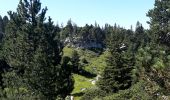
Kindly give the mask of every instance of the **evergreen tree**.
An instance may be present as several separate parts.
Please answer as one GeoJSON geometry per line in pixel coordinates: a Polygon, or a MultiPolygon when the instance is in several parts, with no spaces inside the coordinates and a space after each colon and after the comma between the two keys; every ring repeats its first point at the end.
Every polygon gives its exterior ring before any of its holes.
{"type": "Polygon", "coordinates": [[[146,44],[147,40],[145,39],[148,37],[146,37],[144,29],[141,23],[138,21],[136,24],[136,28],[133,36],[131,40],[133,44],[133,49],[132,47],[133,51],[133,52],[137,52],[137,51],[140,47],[141,46],[145,44],[146,44]]]}
{"type": "Polygon", "coordinates": [[[98,87],[103,90],[107,92],[108,93],[118,92],[119,90],[123,90],[129,88],[131,85],[133,80],[132,78],[132,74],[131,72],[133,68],[134,64],[134,60],[132,54],[128,52],[130,49],[128,50],[122,48],[127,48],[127,45],[124,44],[125,40],[124,36],[125,36],[120,28],[117,29],[116,25],[115,28],[115,29],[110,35],[109,41],[107,43],[108,46],[110,51],[111,51],[110,57],[106,58],[108,59],[106,63],[107,63],[107,67],[104,70],[97,84],[98,87]]]}
{"type": "Polygon", "coordinates": [[[4,56],[8,64],[12,67],[11,72],[7,72],[4,76],[4,80],[6,88],[13,89],[18,89],[22,87],[27,90],[31,94],[37,95],[39,99],[49,99],[53,100],[57,98],[65,98],[67,94],[69,94],[73,89],[73,82],[70,70],[65,66],[61,63],[61,57],[60,53],[62,52],[62,47],[59,40],[57,35],[59,31],[57,27],[54,26],[50,17],[48,21],[49,22],[45,22],[45,16],[47,8],[41,10],[41,5],[40,0],[29,0],[31,1],[24,0],[20,0],[16,13],[9,12],[10,19],[9,23],[7,27],[4,45],[3,52],[4,50],[4,56]]]}
{"type": "Polygon", "coordinates": [[[3,19],[3,30],[2,30],[4,34],[5,32],[5,28],[7,25],[9,21],[8,17],[6,16],[4,16],[3,19]]]}
{"type": "Polygon", "coordinates": [[[101,45],[105,37],[103,33],[103,32],[99,26],[99,24],[98,26],[96,22],[94,27],[92,27],[91,32],[92,30],[91,34],[92,36],[91,37],[93,41],[97,43],[101,43],[101,45]]]}
{"type": "Polygon", "coordinates": [[[79,60],[80,62],[80,57],[77,51],[74,50],[72,56],[70,60],[72,65],[72,68],[73,72],[78,73],[80,71],[80,67],[79,60]]]}
{"type": "Polygon", "coordinates": [[[0,32],[3,32],[3,20],[1,16],[0,17],[0,32]]]}
{"type": "Polygon", "coordinates": [[[71,19],[69,20],[68,20],[67,24],[62,30],[60,33],[61,39],[65,40],[67,37],[71,37],[70,38],[72,42],[73,32],[74,31],[71,19]]]}
{"type": "Polygon", "coordinates": [[[124,90],[130,87],[132,83],[132,75],[131,73],[133,66],[132,60],[130,56],[127,56],[127,54],[121,54],[117,52],[115,52],[109,57],[108,58],[107,63],[107,67],[105,68],[103,73],[102,74],[102,75],[97,84],[98,87],[103,90],[107,92],[108,93],[114,93],[119,91],[120,90],[124,90]]]}
{"type": "Polygon", "coordinates": [[[154,8],[150,10],[149,10],[147,15],[150,19],[150,22],[148,22],[150,25],[151,29],[155,36],[153,36],[158,38],[156,39],[160,41],[159,42],[169,45],[170,45],[169,39],[170,37],[169,38],[170,25],[169,27],[170,23],[169,25],[170,19],[169,15],[170,13],[170,9],[169,11],[170,7],[169,8],[170,1],[168,0],[155,0],[154,8]]]}
{"type": "Polygon", "coordinates": [[[2,40],[3,32],[4,25],[3,24],[3,20],[1,16],[0,17],[0,40],[2,40]]]}
{"type": "Polygon", "coordinates": [[[90,35],[90,31],[89,31],[92,26],[91,26],[87,24],[85,26],[81,28],[80,33],[81,34],[79,34],[83,42],[84,41],[88,41],[90,36],[88,35],[90,35]]]}

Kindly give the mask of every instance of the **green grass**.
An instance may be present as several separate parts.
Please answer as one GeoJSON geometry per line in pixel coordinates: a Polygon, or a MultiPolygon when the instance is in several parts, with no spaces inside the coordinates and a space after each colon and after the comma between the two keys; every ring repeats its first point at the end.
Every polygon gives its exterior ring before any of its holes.
{"type": "MultiPolygon", "coordinates": [[[[85,63],[83,68],[87,71],[94,74],[98,74],[102,72],[107,65],[106,64],[106,60],[108,55],[109,57],[110,53],[106,51],[107,52],[103,52],[103,54],[99,55],[96,53],[90,50],[84,49],[86,50],[82,49],[78,49],[66,47],[63,50],[64,54],[63,56],[73,57],[72,56],[73,52],[75,49],[78,53],[80,57],[80,59],[84,58],[86,59],[88,63],[86,65],[85,63]]],[[[90,83],[92,82],[90,80],[94,79],[92,78],[87,78],[87,77],[76,74],[73,74],[74,80],[75,80],[74,89],[71,94],[73,95],[75,100],[79,100],[84,93],[85,92],[80,89],[86,89],[91,88],[96,86],[90,83]]]]}
{"type": "Polygon", "coordinates": [[[71,57],[73,53],[74,49],[75,48],[64,47],[63,49],[64,55],[62,56],[66,56],[71,57]]]}
{"type": "Polygon", "coordinates": [[[110,52],[106,51],[105,52],[98,57],[97,57],[92,60],[91,61],[88,65],[88,66],[85,67],[85,71],[86,70],[90,72],[92,72],[96,74],[100,74],[104,69],[107,65],[106,62],[107,58],[110,54],[110,52]]]}
{"type": "Polygon", "coordinates": [[[93,61],[98,58],[98,54],[90,50],[78,49],[66,47],[63,48],[64,55],[62,56],[66,56],[71,57],[73,53],[73,52],[75,49],[78,53],[80,57],[81,58],[79,59],[84,58],[89,62],[93,61]]]}
{"type": "Polygon", "coordinates": [[[90,62],[94,60],[98,57],[97,53],[94,52],[89,50],[78,49],[78,52],[81,58],[85,58],[88,62],[90,62]]]}
{"type": "Polygon", "coordinates": [[[83,94],[83,91],[81,89],[85,88],[86,89],[90,88],[94,86],[92,83],[91,85],[91,81],[90,83],[91,78],[87,78],[83,76],[76,74],[73,75],[75,81],[74,88],[73,92],[71,93],[74,97],[75,100],[79,100],[83,94]]]}

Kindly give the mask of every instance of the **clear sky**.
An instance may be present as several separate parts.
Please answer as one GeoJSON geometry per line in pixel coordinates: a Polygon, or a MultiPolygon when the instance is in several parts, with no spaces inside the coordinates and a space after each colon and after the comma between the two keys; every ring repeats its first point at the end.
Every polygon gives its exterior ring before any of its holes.
{"type": "MultiPolygon", "coordinates": [[[[64,26],[71,17],[71,20],[79,26],[83,26],[87,23],[88,24],[93,24],[96,22],[95,21],[100,25],[102,26],[106,23],[113,25],[116,23],[126,28],[130,28],[132,24],[134,28],[135,26],[137,21],[141,22],[145,28],[149,27],[147,23],[145,22],[149,20],[150,19],[146,17],[146,12],[147,14],[148,10],[153,8],[155,0],[41,0],[42,4],[42,8],[43,7],[47,6],[48,10],[46,16],[51,16],[54,22],[59,24],[59,26],[62,22],[64,26]]],[[[0,6],[0,15],[2,16],[7,15],[7,11],[12,10],[12,11],[16,11],[17,3],[18,5],[19,0],[0,0],[1,1],[0,6]]]]}

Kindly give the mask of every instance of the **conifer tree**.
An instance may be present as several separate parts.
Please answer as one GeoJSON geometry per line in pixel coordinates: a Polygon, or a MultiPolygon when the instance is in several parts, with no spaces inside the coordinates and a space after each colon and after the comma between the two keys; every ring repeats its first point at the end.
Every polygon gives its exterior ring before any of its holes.
{"type": "Polygon", "coordinates": [[[133,52],[137,52],[137,51],[140,47],[141,46],[145,44],[146,44],[147,40],[145,39],[147,38],[143,27],[141,23],[138,21],[136,24],[136,28],[133,36],[131,40],[132,40],[133,45],[132,50],[133,48],[133,52]]]}
{"type": "Polygon", "coordinates": [[[71,37],[70,38],[72,42],[73,35],[73,31],[74,31],[71,19],[69,20],[68,20],[67,24],[60,33],[61,37],[62,40],[63,38],[63,40],[67,38],[67,37],[71,37]]]}
{"type": "Polygon", "coordinates": [[[72,64],[72,68],[73,72],[78,73],[80,71],[80,67],[79,60],[80,62],[80,57],[77,51],[74,50],[72,56],[70,60],[72,64]]]}
{"type": "MultiPolygon", "coordinates": [[[[124,35],[120,33],[114,32],[116,33],[111,33],[111,37],[112,36],[109,42],[108,41],[108,46],[110,50],[111,54],[110,55],[107,59],[108,59],[106,63],[107,63],[107,67],[104,70],[97,84],[98,87],[103,90],[107,92],[108,93],[114,93],[120,91],[118,90],[123,90],[129,88],[131,86],[132,82],[132,75],[131,71],[132,71],[134,65],[133,56],[126,50],[121,47],[123,43],[124,39],[124,35]]],[[[122,32],[118,30],[116,30],[119,32],[122,32]]],[[[129,49],[130,51],[130,48],[129,49]]]]}
{"type": "Polygon", "coordinates": [[[150,27],[155,36],[153,37],[156,37],[158,41],[159,42],[165,44],[169,46],[170,44],[169,40],[170,38],[169,34],[170,30],[170,26],[169,21],[170,23],[170,16],[169,18],[170,12],[170,6],[169,8],[170,1],[168,0],[155,0],[154,8],[148,11],[147,15],[150,19],[150,21],[148,22],[150,25],[150,27]]]}
{"type": "Polygon", "coordinates": [[[0,33],[4,32],[3,31],[3,20],[1,16],[0,17],[0,33]]]}
{"type": "Polygon", "coordinates": [[[5,29],[9,21],[8,17],[6,16],[4,16],[3,19],[3,25],[2,32],[5,33],[5,29]]]}
{"type": "Polygon", "coordinates": [[[59,40],[58,35],[58,28],[54,26],[50,17],[46,23],[45,20],[45,16],[47,8],[41,10],[41,5],[40,0],[20,0],[17,10],[17,12],[9,12],[10,20],[7,26],[6,34],[4,44],[3,52],[7,62],[11,67],[12,72],[7,72],[4,76],[4,80],[6,88],[13,89],[18,89],[22,87],[27,90],[31,94],[37,95],[39,99],[43,98],[52,100],[60,98],[65,98],[67,94],[71,92],[73,88],[73,82],[70,70],[65,66],[61,63],[61,57],[62,47],[59,40]],[[15,82],[18,81],[18,83],[15,82]]]}
{"type": "Polygon", "coordinates": [[[132,74],[131,72],[133,68],[132,58],[126,54],[121,54],[117,52],[115,52],[109,57],[108,58],[107,63],[107,67],[105,68],[103,73],[102,74],[102,75],[97,84],[98,87],[103,90],[107,92],[108,93],[114,93],[119,91],[120,90],[124,90],[130,87],[132,83],[132,74]]]}

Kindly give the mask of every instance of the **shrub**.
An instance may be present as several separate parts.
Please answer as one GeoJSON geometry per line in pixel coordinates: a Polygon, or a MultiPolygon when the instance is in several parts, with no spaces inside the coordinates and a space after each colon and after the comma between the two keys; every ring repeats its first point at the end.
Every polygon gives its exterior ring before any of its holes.
{"type": "Polygon", "coordinates": [[[105,95],[106,97],[106,92],[105,92],[102,90],[96,87],[92,88],[86,91],[82,98],[80,99],[83,100],[93,100],[95,97],[95,99],[104,97],[105,95]]]}
{"type": "Polygon", "coordinates": [[[126,90],[122,90],[117,93],[113,94],[114,95],[107,96],[102,99],[107,100],[151,100],[152,97],[145,91],[145,82],[143,81],[141,81],[137,83],[130,88],[126,90]]]}

